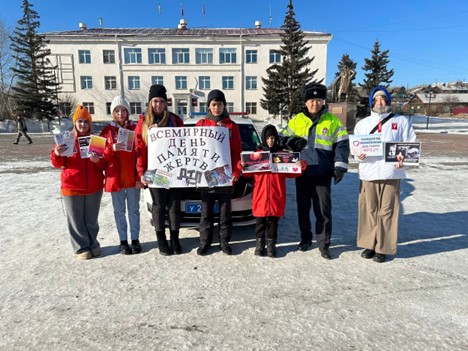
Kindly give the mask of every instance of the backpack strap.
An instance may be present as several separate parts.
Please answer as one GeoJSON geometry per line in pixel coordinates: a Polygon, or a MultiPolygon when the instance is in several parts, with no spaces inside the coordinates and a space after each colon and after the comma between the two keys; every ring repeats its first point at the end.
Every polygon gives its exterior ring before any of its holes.
{"type": "Polygon", "coordinates": [[[387,121],[391,119],[394,115],[392,112],[391,114],[386,117],[375,126],[374,127],[370,132],[369,134],[371,134],[375,133],[375,132],[379,127],[380,126],[384,125],[387,121]]]}

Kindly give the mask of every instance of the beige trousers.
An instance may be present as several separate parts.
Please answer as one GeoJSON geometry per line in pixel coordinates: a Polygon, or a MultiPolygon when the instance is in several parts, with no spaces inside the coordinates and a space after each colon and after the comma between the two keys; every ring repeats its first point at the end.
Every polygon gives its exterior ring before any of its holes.
{"type": "Polygon", "coordinates": [[[392,180],[360,181],[357,245],[357,246],[377,251],[377,253],[394,255],[397,251],[398,224],[400,204],[400,179],[390,179],[392,180]]]}

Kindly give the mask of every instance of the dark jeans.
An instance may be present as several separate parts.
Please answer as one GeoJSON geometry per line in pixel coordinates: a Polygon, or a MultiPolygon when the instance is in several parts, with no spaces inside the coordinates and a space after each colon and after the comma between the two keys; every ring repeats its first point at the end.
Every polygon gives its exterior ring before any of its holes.
{"type": "Polygon", "coordinates": [[[277,234],[279,219],[281,218],[277,217],[269,216],[271,217],[257,217],[256,220],[256,238],[259,239],[265,239],[265,231],[267,234],[267,239],[272,239],[276,242],[277,238],[277,234]]]}
{"type": "Polygon", "coordinates": [[[171,189],[157,188],[149,188],[153,199],[152,215],[154,226],[156,231],[165,231],[165,222],[166,210],[168,211],[169,217],[169,226],[170,230],[179,230],[181,217],[180,206],[181,200],[180,189],[176,188],[171,189]]]}
{"type": "Polygon", "coordinates": [[[312,204],[316,222],[315,226],[317,243],[320,248],[324,248],[330,245],[332,230],[332,215],[331,192],[331,177],[318,177],[303,175],[296,179],[296,197],[298,218],[301,235],[301,241],[312,241],[312,227],[310,217],[311,204],[312,204]]]}
{"type": "Polygon", "coordinates": [[[202,208],[199,227],[200,237],[200,245],[211,245],[213,241],[214,223],[214,208],[216,200],[218,201],[220,211],[219,218],[219,233],[220,241],[230,242],[232,231],[231,208],[231,194],[222,194],[201,192],[202,208]]]}

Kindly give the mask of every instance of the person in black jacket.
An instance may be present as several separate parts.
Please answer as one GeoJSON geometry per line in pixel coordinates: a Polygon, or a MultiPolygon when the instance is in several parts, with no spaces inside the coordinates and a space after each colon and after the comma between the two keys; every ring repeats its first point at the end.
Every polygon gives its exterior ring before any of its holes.
{"type": "Polygon", "coordinates": [[[17,116],[17,137],[15,142],[12,143],[14,144],[18,144],[21,137],[22,136],[23,136],[28,140],[28,144],[34,143],[30,137],[27,133],[28,128],[27,130],[26,122],[20,113],[17,116]]]}

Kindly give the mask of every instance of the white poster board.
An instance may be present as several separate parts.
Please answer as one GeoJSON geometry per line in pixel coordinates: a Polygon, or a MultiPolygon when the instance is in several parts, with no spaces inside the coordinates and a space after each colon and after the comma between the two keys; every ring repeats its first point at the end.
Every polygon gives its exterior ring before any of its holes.
{"type": "Polygon", "coordinates": [[[383,156],[383,146],[382,139],[380,134],[368,134],[366,135],[349,135],[349,138],[351,155],[355,155],[357,156],[361,154],[365,154],[367,156],[383,156]]]}
{"type": "Polygon", "coordinates": [[[153,128],[148,131],[148,170],[145,174],[146,179],[151,181],[150,187],[178,188],[193,187],[203,187],[232,186],[232,170],[229,139],[229,130],[225,127],[176,127],[174,128],[153,128]]]}

